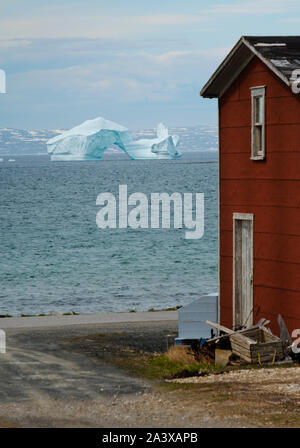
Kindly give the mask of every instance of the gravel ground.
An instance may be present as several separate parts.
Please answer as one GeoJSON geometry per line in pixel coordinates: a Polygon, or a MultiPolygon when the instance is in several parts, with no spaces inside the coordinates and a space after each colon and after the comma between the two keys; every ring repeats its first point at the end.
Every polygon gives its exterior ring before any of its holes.
{"type": "Polygon", "coordinates": [[[0,372],[0,426],[41,427],[161,427],[300,427],[299,367],[249,370],[197,378],[193,384],[177,384],[166,382],[162,385],[132,376],[110,364],[114,356],[133,352],[160,352],[166,349],[177,329],[177,321],[162,322],[140,322],[88,325],[78,325],[63,327],[7,330],[7,354],[1,355],[0,372]],[[96,345],[94,334],[98,334],[96,345]]]}
{"type": "Polygon", "coordinates": [[[207,376],[186,378],[170,380],[167,382],[182,383],[191,383],[195,384],[200,383],[204,384],[225,383],[246,383],[266,385],[272,389],[276,384],[276,387],[283,382],[285,387],[281,387],[282,390],[290,391],[290,392],[294,391],[295,394],[300,394],[300,367],[291,367],[285,368],[283,367],[279,369],[277,368],[272,368],[244,369],[225,372],[221,374],[212,374],[207,376]]]}

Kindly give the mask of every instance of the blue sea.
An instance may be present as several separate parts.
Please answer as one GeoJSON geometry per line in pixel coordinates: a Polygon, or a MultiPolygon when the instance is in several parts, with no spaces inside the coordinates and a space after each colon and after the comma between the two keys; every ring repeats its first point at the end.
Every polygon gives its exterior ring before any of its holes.
{"type": "Polygon", "coordinates": [[[0,302],[0,313],[13,315],[68,312],[85,313],[161,309],[190,303],[203,293],[216,291],[218,282],[217,257],[218,235],[218,168],[216,151],[194,151],[175,161],[131,161],[120,155],[107,156],[101,162],[51,162],[48,156],[17,156],[10,163],[7,156],[0,164],[0,192],[1,246],[0,273],[1,279],[0,302]],[[95,201],[99,193],[110,192],[117,196],[120,183],[128,185],[128,193],[141,192],[149,196],[153,192],[205,193],[205,232],[201,239],[185,240],[185,229],[99,229],[96,224],[96,215],[99,209],[95,201]]]}

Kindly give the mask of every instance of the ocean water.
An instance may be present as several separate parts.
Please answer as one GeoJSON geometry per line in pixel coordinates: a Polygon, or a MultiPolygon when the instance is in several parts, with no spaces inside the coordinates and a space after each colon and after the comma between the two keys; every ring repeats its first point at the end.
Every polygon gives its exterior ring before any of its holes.
{"type": "Polygon", "coordinates": [[[0,165],[0,214],[1,226],[0,245],[1,249],[0,268],[1,285],[0,296],[0,314],[36,314],[53,312],[71,312],[84,313],[158,309],[190,303],[203,293],[217,291],[218,201],[218,174],[217,153],[213,151],[187,153],[179,161],[131,161],[120,155],[108,156],[100,162],[51,162],[48,156],[15,156],[15,162],[8,162],[8,156],[0,165]],[[96,215],[99,208],[96,204],[96,198],[99,193],[109,191],[117,196],[119,184],[128,184],[128,193],[143,192],[149,196],[152,192],[205,193],[205,232],[201,239],[185,240],[185,229],[99,229],[96,224],[96,215]]]}

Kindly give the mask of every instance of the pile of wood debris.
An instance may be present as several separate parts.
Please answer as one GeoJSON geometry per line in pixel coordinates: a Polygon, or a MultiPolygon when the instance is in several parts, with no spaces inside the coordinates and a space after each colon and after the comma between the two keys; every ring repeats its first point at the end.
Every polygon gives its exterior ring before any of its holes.
{"type": "Polygon", "coordinates": [[[252,364],[273,363],[278,362],[289,361],[292,359],[296,359],[296,355],[292,352],[292,341],[286,326],[280,314],[277,319],[280,327],[280,338],[274,335],[267,326],[271,322],[264,318],[260,319],[255,325],[235,331],[218,324],[210,321],[206,321],[207,324],[217,329],[219,333],[219,335],[206,341],[203,345],[194,344],[192,348],[195,354],[195,359],[200,362],[206,361],[225,366],[239,364],[244,362],[252,364]]]}

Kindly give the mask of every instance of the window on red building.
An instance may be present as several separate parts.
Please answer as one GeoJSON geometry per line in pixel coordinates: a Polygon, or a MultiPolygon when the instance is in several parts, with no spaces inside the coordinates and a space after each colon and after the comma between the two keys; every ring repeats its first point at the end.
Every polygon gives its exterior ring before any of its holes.
{"type": "Polygon", "coordinates": [[[265,158],[265,87],[251,87],[252,113],[252,121],[251,156],[251,160],[261,160],[265,158]]]}

